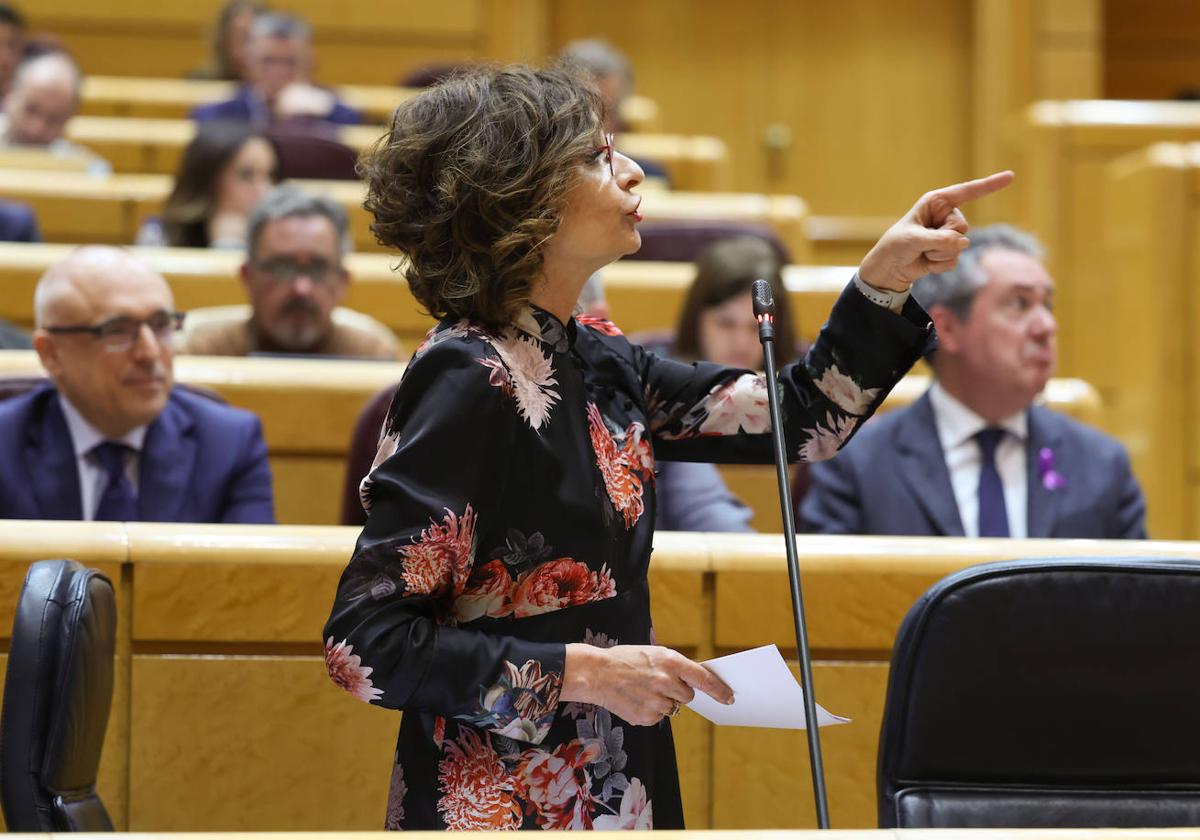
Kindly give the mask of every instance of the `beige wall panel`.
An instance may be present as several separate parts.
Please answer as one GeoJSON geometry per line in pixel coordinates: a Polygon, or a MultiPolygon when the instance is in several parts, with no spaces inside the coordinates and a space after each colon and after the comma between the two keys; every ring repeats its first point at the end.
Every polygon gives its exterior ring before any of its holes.
{"type": "Polygon", "coordinates": [[[136,656],[133,663],[132,728],[130,747],[131,828],[138,831],[269,830],[364,830],[381,828],[399,715],[349,698],[328,680],[322,658],[136,656]]]}
{"type": "Polygon", "coordinates": [[[1094,0],[1043,0],[1038,5],[1038,21],[1041,31],[1048,33],[1080,33],[1099,34],[1103,24],[1103,7],[1094,0]]]}
{"type": "MultiPolygon", "coordinates": [[[[344,452],[339,455],[327,457],[295,456],[272,454],[270,459],[275,499],[276,520],[281,524],[330,525],[341,524],[342,495],[346,469],[344,452]]],[[[347,427],[344,438],[348,447],[351,428],[347,427]]]]}
{"type": "Polygon", "coordinates": [[[706,829],[712,827],[711,817],[712,801],[712,738],[715,727],[704,719],[685,708],[672,723],[672,729],[679,772],[685,822],[688,829],[706,829]]]}
{"type": "MultiPolygon", "coordinates": [[[[931,585],[943,576],[943,569],[930,570],[926,575],[914,574],[910,567],[900,568],[892,575],[884,565],[875,575],[859,577],[842,575],[831,569],[814,570],[802,564],[802,584],[811,646],[816,649],[890,651],[896,630],[910,607],[931,585]]],[[[725,571],[718,574],[716,584],[716,618],[714,635],[717,647],[739,649],[774,643],[781,648],[794,650],[796,646],[786,566],[781,562],[775,572],[725,571]]],[[[804,543],[822,538],[799,536],[802,551],[804,543]]],[[[975,561],[963,560],[964,567],[975,561]]]]}
{"type": "Polygon", "coordinates": [[[250,565],[227,562],[163,563],[143,562],[134,568],[133,641],[262,642],[310,643],[315,650],[322,641],[321,629],[329,614],[341,569],[334,565],[250,565]]]}
{"type": "MultiPolygon", "coordinates": [[[[1186,445],[1190,451],[1188,478],[1188,495],[1192,503],[1184,513],[1191,528],[1180,532],[1193,537],[1200,532],[1200,439],[1195,424],[1200,415],[1200,390],[1193,382],[1191,398],[1186,408],[1185,421],[1186,445]]],[[[1200,277],[1200,223],[1200,201],[1196,200],[1200,193],[1200,172],[1192,172],[1191,185],[1188,239],[1187,270],[1192,278],[1200,277]]],[[[1200,358],[1200,344],[1192,340],[1190,372],[1198,371],[1197,362],[1200,358]]],[[[1193,325],[1195,321],[1195,291],[1188,285],[1188,291],[1193,295],[1192,310],[1193,325]]],[[[1188,335],[1195,337],[1194,331],[1188,335]]]]}
{"type": "Polygon", "coordinates": [[[1039,89],[1044,99],[1079,99],[1094,96],[1101,87],[1101,68],[1098,61],[1099,56],[1096,45],[1089,39],[1068,39],[1053,50],[1048,50],[1039,56],[1038,67],[1040,81],[1039,89]]]}
{"type": "MultiPolygon", "coordinates": [[[[815,213],[844,215],[903,214],[924,191],[965,178],[969,174],[971,6],[957,0],[919,0],[898,4],[881,4],[872,0],[853,0],[836,4],[816,2],[778,2],[768,43],[772,62],[769,89],[770,118],[790,127],[793,140],[787,156],[786,173],[778,182],[768,181],[768,189],[802,194],[815,213]]],[[[756,138],[762,136],[762,128],[751,126],[756,138]]]]}
{"type": "Polygon", "coordinates": [[[1195,369],[1193,281],[1198,276],[1192,263],[1196,250],[1194,227],[1198,218],[1190,174],[1178,146],[1163,144],[1120,158],[1107,168],[1109,200],[1103,232],[1107,258],[1113,275],[1121,281],[1112,285],[1110,307],[1121,315],[1121,350],[1113,355],[1114,378],[1121,386],[1108,411],[1112,431],[1125,443],[1148,500],[1148,525],[1152,537],[1190,537],[1196,534],[1194,511],[1195,437],[1193,421],[1197,388],[1191,373],[1195,369]]]}
{"type": "MultiPolygon", "coordinates": [[[[506,56],[512,54],[511,38],[495,39],[487,28],[496,17],[495,0],[455,0],[432,4],[418,0],[398,0],[381,5],[360,0],[334,4],[311,0],[277,3],[273,7],[303,14],[315,27],[316,78],[327,83],[356,83],[393,84],[398,77],[421,65],[482,57],[502,48],[506,56]]],[[[157,3],[131,0],[99,5],[68,0],[47,0],[30,9],[33,29],[52,31],[62,38],[89,73],[103,74],[179,77],[206,64],[208,57],[207,32],[221,4],[217,2],[189,3],[157,3]]],[[[528,8],[513,8],[511,28],[525,33],[523,42],[529,52],[538,39],[526,33],[544,28],[544,11],[535,4],[528,8]]]]}
{"type": "Polygon", "coordinates": [[[1114,274],[1098,239],[1103,225],[1106,202],[1104,166],[1121,155],[1160,140],[1181,141],[1200,139],[1200,109],[1181,103],[1117,103],[1093,102],[1041,103],[1028,111],[1024,133],[1028,167],[1028,223],[1046,244],[1049,267],[1058,284],[1056,314],[1059,321],[1060,373],[1087,378],[1098,388],[1106,405],[1115,404],[1121,384],[1114,376],[1114,357],[1120,345],[1110,337],[1121,334],[1118,311],[1109,304],[1113,284],[1127,282],[1114,274]]]}
{"type": "Polygon", "coordinates": [[[652,593],[652,621],[657,641],[662,644],[678,648],[693,650],[711,645],[711,599],[705,591],[703,572],[699,566],[693,571],[654,568],[653,563],[649,575],[650,588],[652,593]]]}
{"type": "Polygon", "coordinates": [[[697,5],[687,0],[649,3],[623,0],[610,5],[556,4],[553,9],[552,41],[557,47],[576,37],[603,35],[629,55],[637,71],[639,90],[660,102],[663,124],[673,131],[717,134],[729,147],[734,168],[732,188],[798,193],[820,214],[902,213],[926,189],[961,178],[968,170],[970,5],[953,0],[922,0],[918,3],[884,4],[865,0],[836,4],[782,0],[752,0],[736,4],[707,2],[697,5]],[[937,90],[938,108],[931,108],[917,99],[917,89],[937,90]],[[767,127],[775,126],[782,146],[776,152],[767,150],[767,127]],[[931,137],[938,137],[938,154],[929,154],[931,137]]]}
{"type": "MultiPolygon", "coordinates": [[[[714,827],[724,829],[816,828],[806,735],[804,731],[715,726],[713,755],[714,827]]],[[[875,792],[875,762],[888,670],[884,662],[821,662],[813,663],[817,702],[832,712],[853,719],[850,724],[821,728],[821,740],[831,824],[838,829],[875,827],[877,823],[875,792]]],[[[798,666],[792,662],[792,672],[798,676],[798,666]]]]}
{"type": "Polygon", "coordinates": [[[1184,0],[1106,0],[1104,7],[1104,95],[1109,98],[1142,99],[1169,98],[1182,88],[1200,87],[1200,55],[1195,48],[1200,36],[1200,5],[1184,0]]]}

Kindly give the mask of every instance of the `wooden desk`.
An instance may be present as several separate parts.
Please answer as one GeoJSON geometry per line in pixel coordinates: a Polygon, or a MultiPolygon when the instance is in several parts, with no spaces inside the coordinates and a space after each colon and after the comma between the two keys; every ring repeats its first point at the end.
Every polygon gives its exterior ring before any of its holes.
{"type": "MultiPolygon", "coordinates": [[[[90,116],[141,117],[164,119],[186,119],[195,106],[227,100],[235,94],[236,86],[231,82],[149,77],[88,75],[84,80],[81,93],[81,114],[90,116]]],[[[396,106],[420,92],[419,88],[364,85],[338,85],[331,88],[344,102],[362,112],[367,122],[382,125],[388,123],[396,106]]],[[[654,100],[641,96],[632,96],[622,103],[622,120],[634,133],[658,130],[658,107],[654,100]]]]}
{"type": "MultiPolygon", "coordinates": [[[[0,196],[32,204],[38,215],[43,238],[48,242],[129,244],[135,240],[138,228],[147,218],[158,215],[174,181],[168,174],[119,174],[106,177],[85,177],[76,173],[0,169],[0,196]]],[[[643,209],[650,220],[723,220],[761,224],[771,227],[788,247],[795,260],[805,261],[809,253],[804,222],[808,208],[799,197],[737,193],[694,193],[678,191],[649,190],[644,193],[643,209]]],[[[354,248],[364,251],[383,252],[369,228],[371,218],[362,205],[365,187],[357,181],[295,181],[305,189],[328,195],[346,207],[354,248]]]]}
{"type": "MultiPolygon", "coordinates": [[[[135,831],[342,831],[376,828],[382,819],[398,715],[351,700],[331,685],[324,673],[320,632],[357,531],[347,528],[86,523],[0,521],[0,641],[7,643],[13,605],[27,565],[35,558],[70,556],[103,569],[118,586],[117,681],[100,776],[100,791],[120,829],[135,831]]],[[[799,540],[799,556],[815,654],[814,680],[821,703],[855,722],[823,731],[832,822],[841,829],[875,826],[874,772],[889,653],[898,624],[913,601],[934,581],[971,564],[1020,556],[1198,556],[1200,544],[1186,543],[806,537],[799,540]]],[[[657,533],[650,580],[655,625],[661,641],[698,658],[773,642],[788,654],[793,639],[783,551],[777,536],[688,534],[657,533]]],[[[691,828],[785,828],[813,826],[802,732],[712,727],[686,709],[675,723],[685,809],[691,828]]]]}
{"type": "MultiPolygon", "coordinates": [[[[651,330],[672,330],[676,325],[684,296],[696,272],[692,264],[639,261],[620,261],[605,269],[605,285],[614,320],[628,335],[651,330]]],[[[235,252],[206,249],[132,248],[131,252],[169,280],[177,305],[181,310],[245,302],[244,291],[236,278],[242,255],[235,252]]],[[[345,262],[353,278],[345,305],[372,315],[394,331],[407,348],[414,348],[434,322],[421,312],[401,273],[395,270],[401,260],[385,253],[350,253],[345,262]]],[[[0,298],[0,317],[30,329],[33,322],[33,292],[38,279],[50,265],[66,256],[76,246],[56,244],[0,243],[0,286],[6,290],[0,298]]],[[[784,270],[800,335],[812,340],[825,320],[834,301],[852,277],[853,268],[790,266],[784,270]]]]}
{"type": "MultiPolygon", "coordinates": [[[[184,149],[195,135],[196,124],[185,119],[95,116],[80,115],[73,118],[67,125],[66,136],[72,141],[88,148],[108,160],[117,173],[175,174],[184,149]]],[[[666,168],[676,188],[692,190],[721,190],[730,188],[726,144],[714,137],[666,134],[629,134],[621,135],[621,149],[632,156],[652,159],[666,168]]],[[[340,141],[359,152],[373,144],[384,131],[382,125],[342,126],[337,131],[340,141]]]]}

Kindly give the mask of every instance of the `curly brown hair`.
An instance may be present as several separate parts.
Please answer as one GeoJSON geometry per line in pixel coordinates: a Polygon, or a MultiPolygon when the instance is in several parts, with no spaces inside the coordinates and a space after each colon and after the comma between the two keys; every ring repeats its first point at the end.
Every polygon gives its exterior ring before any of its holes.
{"type": "Polygon", "coordinates": [[[591,84],[575,68],[562,65],[540,70],[522,66],[471,69],[451,77],[399,106],[388,131],[360,161],[359,170],[369,186],[364,206],[374,217],[371,229],[379,243],[402,251],[409,260],[404,272],[413,294],[434,318],[454,316],[496,326],[508,323],[529,298],[531,285],[543,262],[543,245],[558,229],[565,195],[573,185],[579,169],[602,143],[603,105],[591,84]]]}

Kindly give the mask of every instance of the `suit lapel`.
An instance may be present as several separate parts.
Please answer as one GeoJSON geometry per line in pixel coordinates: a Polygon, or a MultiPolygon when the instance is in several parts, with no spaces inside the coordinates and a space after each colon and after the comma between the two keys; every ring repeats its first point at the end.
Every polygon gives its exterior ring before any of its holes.
{"type": "Polygon", "coordinates": [[[964,532],[937,431],[935,418],[927,392],[909,409],[901,422],[897,424],[897,445],[901,477],[912,492],[912,498],[930,520],[935,536],[963,536],[964,532]]]}
{"type": "Polygon", "coordinates": [[[72,439],[55,390],[47,388],[46,393],[40,396],[41,408],[35,410],[35,421],[28,426],[28,436],[24,452],[26,467],[31,478],[32,491],[40,514],[50,519],[79,520],[83,518],[79,475],[72,439]]]}
{"type": "Polygon", "coordinates": [[[196,448],[190,416],[171,397],[160,415],[148,428],[140,457],[138,500],[139,520],[144,521],[184,521],[181,516],[195,464],[196,448]]]}
{"type": "MultiPolygon", "coordinates": [[[[1026,455],[1028,507],[1027,524],[1027,535],[1031,538],[1047,538],[1052,536],[1057,517],[1059,502],[1066,488],[1049,490],[1044,486],[1040,466],[1040,451],[1047,448],[1055,455],[1059,455],[1062,432],[1053,414],[1039,406],[1032,406],[1028,416],[1028,441],[1026,455]]],[[[1061,472],[1063,465],[1056,463],[1055,468],[1061,472]]]]}

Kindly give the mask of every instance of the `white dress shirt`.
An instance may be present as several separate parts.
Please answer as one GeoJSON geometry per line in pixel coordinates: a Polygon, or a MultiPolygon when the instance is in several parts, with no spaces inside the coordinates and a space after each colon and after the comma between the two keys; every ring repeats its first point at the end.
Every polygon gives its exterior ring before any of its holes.
{"type": "Polygon", "coordinates": [[[133,429],[121,438],[113,439],[108,438],[88,422],[60,391],[58,396],[72,441],[80,484],[82,514],[84,520],[93,520],[107,482],[107,473],[92,450],[99,444],[109,440],[129,446],[133,451],[126,455],[125,473],[136,496],[138,486],[138,470],[141,450],[148,426],[143,426],[133,429]]]}
{"type": "MultiPolygon", "coordinates": [[[[943,389],[935,380],[929,395],[939,437],[965,534],[971,537],[978,536],[978,491],[981,469],[981,451],[973,435],[991,425],[943,389]]],[[[995,424],[1007,432],[996,447],[995,462],[1002,484],[1010,536],[1014,538],[1027,537],[1027,473],[1026,446],[1028,425],[1027,412],[1021,411],[995,424]]]]}

